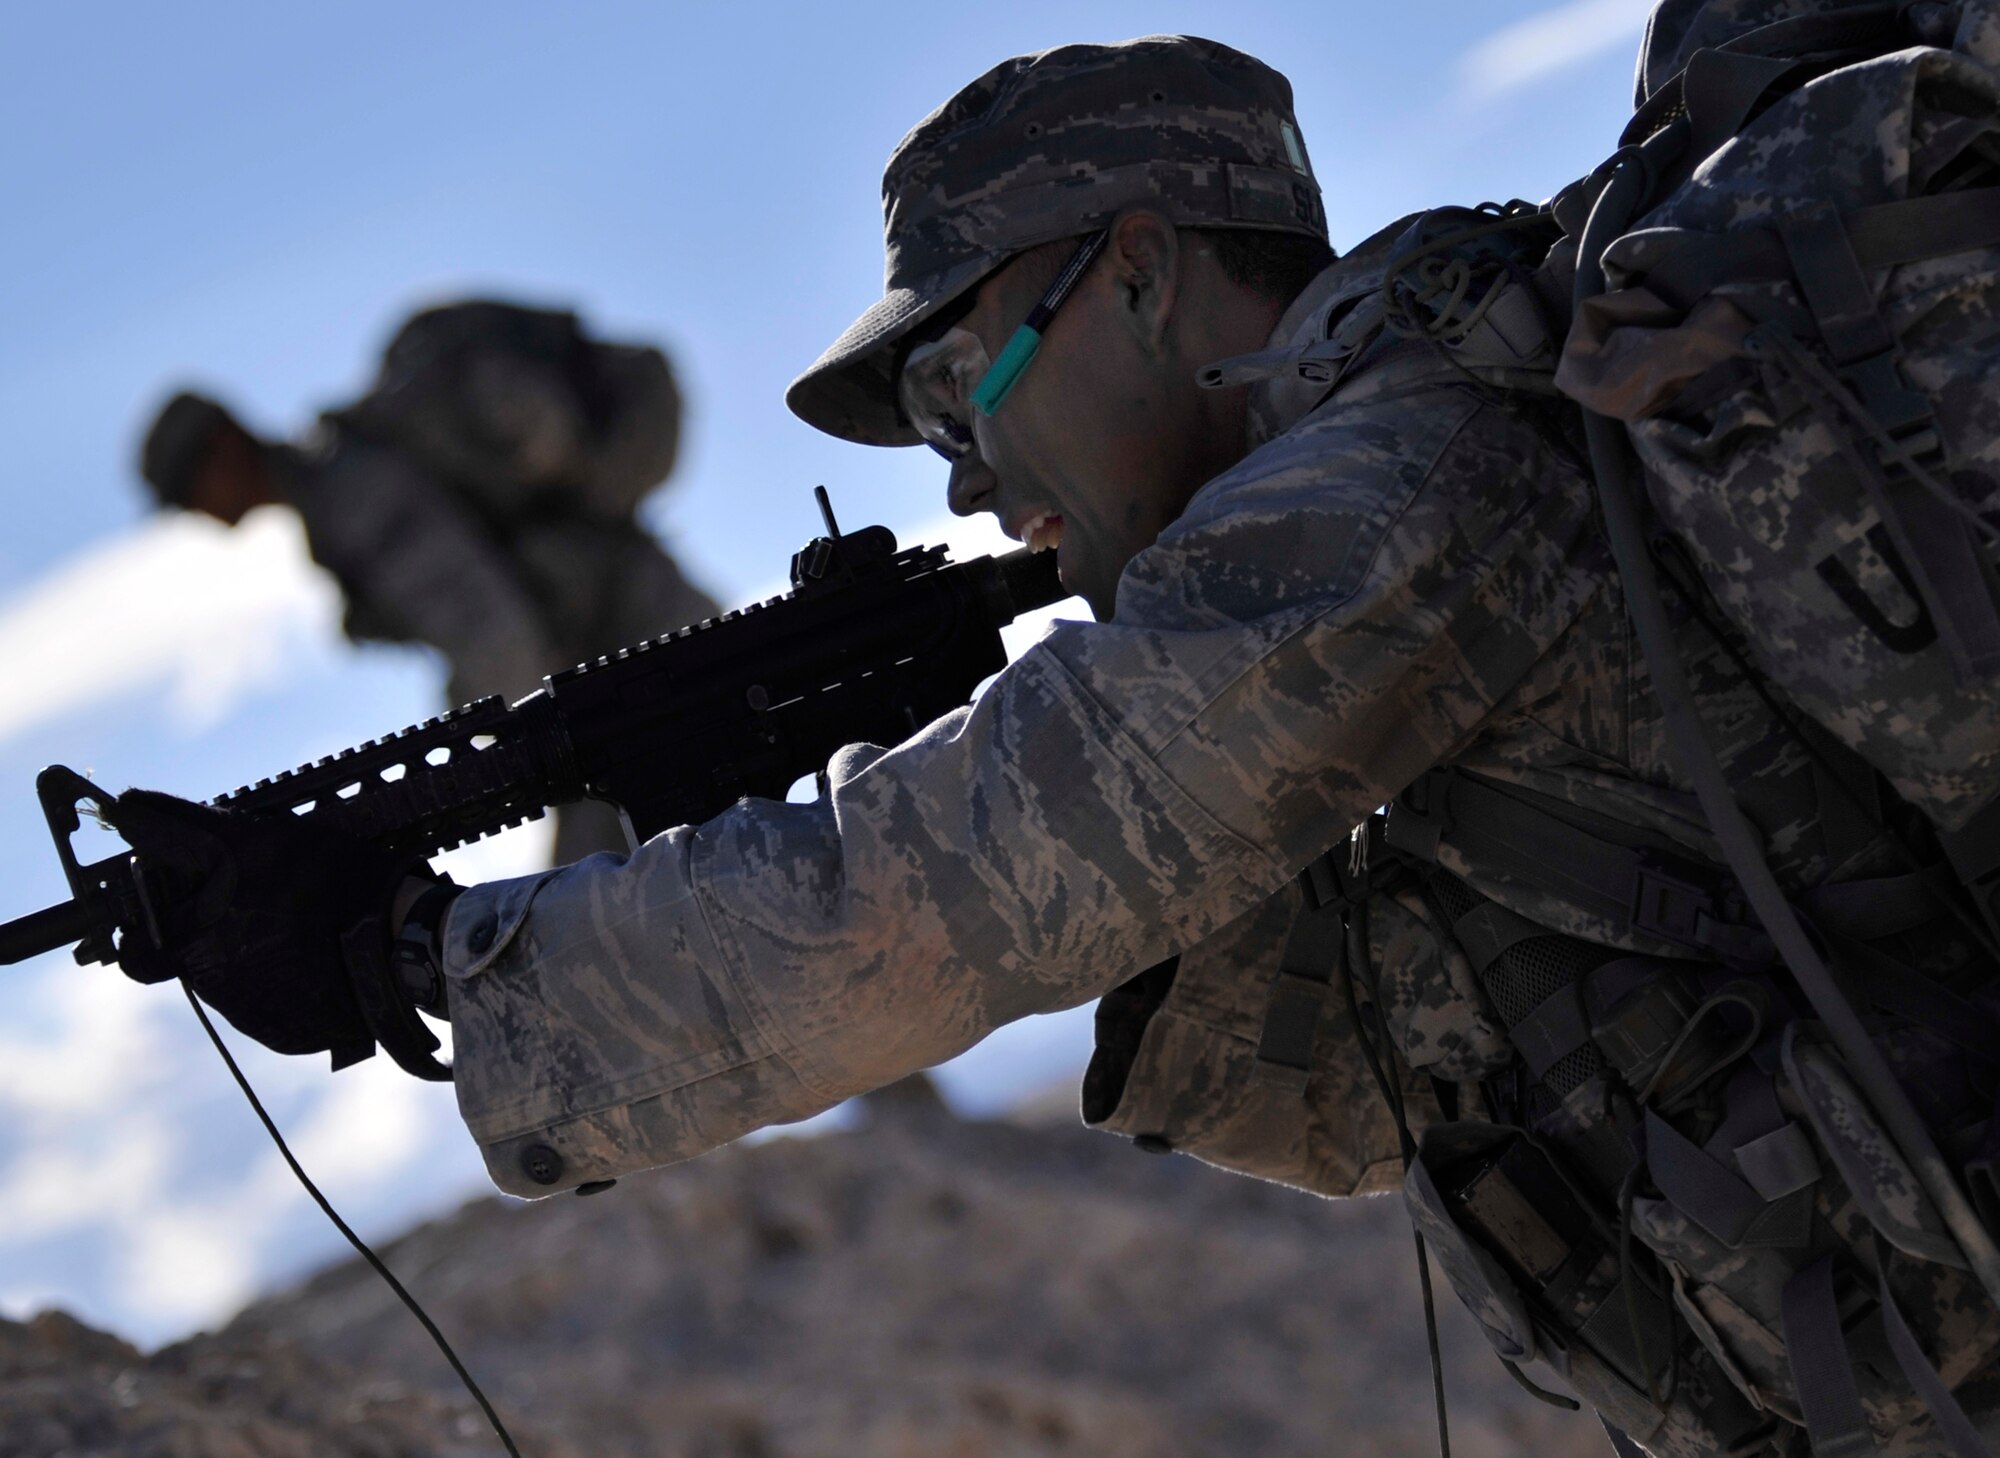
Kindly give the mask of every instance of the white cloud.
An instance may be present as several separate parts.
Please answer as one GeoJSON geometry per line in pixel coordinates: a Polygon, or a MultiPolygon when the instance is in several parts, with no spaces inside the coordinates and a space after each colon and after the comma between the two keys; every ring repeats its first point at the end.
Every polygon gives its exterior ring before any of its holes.
{"type": "Polygon", "coordinates": [[[217,1324],[256,1294],[259,1240],[240,1212],[214,1201],[162,1210],[126,1228],[118,1261],[129,1298],[159,1324],[202,1326],[217,1324]]]}
{"type": "Polygon", "coordinates": [[[45,973],[26,967],[9,975],[18,981],[31,978],[28,1002],[0,1032],[0,1106],[17,1128],[25,1121],[59,1125],[88,1116],[113,1116],[133,1106],[140,1091],[160,1076],[160,1020],[184,1004],[126,981],[112,969],[71,965],[66,952],[50,956],[45,973]]]}
{"type": "Polygon", "coordinates": [[[220,720],[248,692],[312,670],[336,638],[338,590],[311,564],[297,520],[290,512],[260,509],[233,531],[194,514],[163,515],[75,555],[0,605],[0,662],[8,666],[8,692],[0,698],[0,742],[62,715],[137,693],[163,693],[168,710],[181,725],[199,729],[220,720]]]}
{"type": "MultiPolygon", "coordinates": [[[[349,1198],[363,1195],[388,1181],[402,1180],[437,1131],[440,1110],[429,1086],[405,1073],[383,1054],[328,1079],[324,1092],[306,1116],[285,1133],[287,1145],[316,1184],[349,1198]]],[[[256,1173],[248,1202],[256,1213],[276,1213],[308,1198],[274,1147],[256,1173]]],[[[443,1117],[453,1116],[447,1099],[443,1117]]],[[[232,1201],[232,1212],[245,1202],[232,1201]]]]}
{"type": "Polygon", "coordinates": [[[163,1184],[178,1137],[151,1115],[135,1110],[122,1122],[103,1121],[67,1144],[51,1139],[31,1147],[10,1163],[4,1184],[0,1184],[0,1210],[6,1211],[6,1240],[9,1245],[85,1225],[129,1221],[146,1224],[153,1210],[153,1197],[163,1184]]]}
{"type": "Polygon", "coordinates": [[[1653,0],[1570,0],[1513,23],[1479,40],[1459,57],[1457,70],[1466,103],[1485,102],[1521,89],[1639,35],[1653,0]]]}

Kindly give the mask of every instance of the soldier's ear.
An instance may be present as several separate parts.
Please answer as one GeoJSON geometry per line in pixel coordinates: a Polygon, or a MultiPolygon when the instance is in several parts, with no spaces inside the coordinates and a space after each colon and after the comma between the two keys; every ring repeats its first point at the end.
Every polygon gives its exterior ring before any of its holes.
{"type": "Polygon", "coordinates": [[[1144,352],[1156,355],[1165,352],[1177,308],[1180,303],[1180,238],[1176,227],[1155,209],[1137,206],[1122,213],[1111,223],[1102,265],[1111,272],[1121,322],[1144,352]]]}

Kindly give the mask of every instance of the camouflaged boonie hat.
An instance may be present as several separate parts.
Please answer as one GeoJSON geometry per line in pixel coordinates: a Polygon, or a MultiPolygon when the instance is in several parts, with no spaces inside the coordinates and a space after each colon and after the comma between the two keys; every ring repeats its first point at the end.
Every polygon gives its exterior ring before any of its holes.
{"type": "Polygon", "coordinates": [[[1327,237],[1323,204],[1293,113],[1291,86],[1281,74],[1233,48],[1194,37],[1152,36],[1112,45],[1071,45],[1005,61],[960,91],[902,139],[884,171],[885,293],[787,391],[787,403],[807,424],[862,444],[918,444],[919,434],[901,419],[890,373],[898,342],[1018,251],[1101,227],[1129,204],[1151,202],[1179,225],[1259,228],[1327,237]]]}

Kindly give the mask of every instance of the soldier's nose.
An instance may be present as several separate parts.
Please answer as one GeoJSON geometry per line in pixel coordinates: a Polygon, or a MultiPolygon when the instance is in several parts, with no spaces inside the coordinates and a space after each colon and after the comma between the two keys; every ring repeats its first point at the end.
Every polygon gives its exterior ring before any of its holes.
{"type": "Polygon", "coordinates": [[[949,508],[955,515],[968,516],[994,509],[994,494],[997,487],[997,478],[976,451],[954,461],[951,466],[947,494],[949,508]]]}

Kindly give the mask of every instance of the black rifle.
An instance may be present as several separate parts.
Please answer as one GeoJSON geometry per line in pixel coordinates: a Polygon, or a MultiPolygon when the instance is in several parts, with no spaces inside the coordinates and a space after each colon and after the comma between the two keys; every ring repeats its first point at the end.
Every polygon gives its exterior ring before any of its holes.
{"type": "MultiPolygon", "coordinates": [[[[1019,615],[1061,599],[1053,554],[1012,553],[949,565],[943,546],[901,550],[886,526],[841,534],[820,491],[828,532],[792,558],[790,593],[552,675],[543,688],[512,705],[490,696],[412,727],[218,797],[216,807],[311,816],[413,862],[540,816],[548,808],[591,797],[618,805],[634,844],[675,825],[704,823],[743,795],[779,798],[849,742],[893,743],[968,700],[979,683],[1007,664],[999,629],[1019,615]]],[[[43,770],[36,786],[73,899],[0,925],[0,965],[74,943],[78,962],[115,962],[123,937],[149,935],[155,924],[145,882],[129,852],[81,865],[70,843],[83,807],[102,807],[113,798],[67,766],[43,770]]],[[[382,1035],[384,1046],[410,1071],[440,1077],[440,1066],[399,1039],[382,1035]]],[[[391,1009],[370,1007],[380,1036],[391,1009]]]]}

